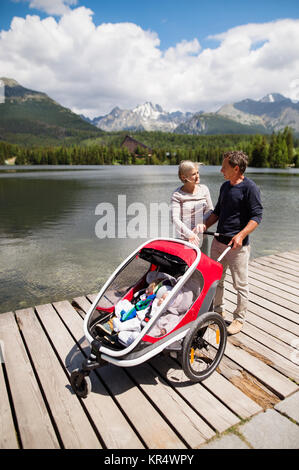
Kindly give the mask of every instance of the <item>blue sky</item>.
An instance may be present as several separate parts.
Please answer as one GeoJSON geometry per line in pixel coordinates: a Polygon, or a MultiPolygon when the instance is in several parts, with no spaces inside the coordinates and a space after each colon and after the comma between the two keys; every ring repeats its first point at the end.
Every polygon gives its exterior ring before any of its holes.
{"type": "Polygon", "coordinates": [[[268,93],[277,92],[299,101],[299,0],[183,0],[152,0],[147,2],[128,0],[0,0],[0,76],[7,76],[15,79],[25,86],[45,92],[65,106],[91,117],[109,112],[114,107],[131,108],[146,101],[161,104],[166,110],[199,111],[217,110],[220,106],[247,98],[258,99],[268,93]]]}
{"type": "MultiPolygon", "coordinates": [[[[202,45],[213,47],[214,42],[207,40],[208,36],[221,33],[233,27],[250,23],[262,23],[284,18],[299,18],[299,0],[175,0],[152,0],[145,2],[138,0],[78,0],[76,5],[72,7],[84,6],[91,9],[94,13],[94,22],[98,25],[104,22],[132,22],[139,25],[144,29],[157,32],[161,41],[161,48],[165,49],[184,39],[189,41],[196,37],[202,45]]],[[[25,17],[26,14],[37,14],[43,18],[48,15],[39,9],[29,7],[29,0],[0,0],[0,29],[8,29],[13,16],[25,17]]]]}

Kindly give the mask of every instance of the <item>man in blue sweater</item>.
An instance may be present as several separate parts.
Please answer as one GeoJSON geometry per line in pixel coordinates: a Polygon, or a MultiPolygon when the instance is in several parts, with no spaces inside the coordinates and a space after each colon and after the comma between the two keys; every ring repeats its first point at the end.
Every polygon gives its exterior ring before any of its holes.
{"type": "Polygon", "coordinates": [[[214,302],[214,310],[225,317],[224,304],[224,281],[227,268],[230,267],[234,287],[237,293],[237,306],[233,313],[234,318],[227,330],[229,334],[236,334],[242,329],[245,319],[248,306],[249,285],[248,280],[248,265],[250,253],[249,234],[253,232],[261,222],[263,209],[259,189],[252,180],[243,175],[249,162],[247,155],[240,151],[232,151],[224,154],[221,171],[227,181],[221,186],[218,201],[214,210],[205,223],[205,230],[218,221],[217,232],[226,235],[213,238],[211,249],[211,258],[217,259],[228,245],[233,247],[222,260],[223,268],[223,275],[217,287],[214,302]]]}

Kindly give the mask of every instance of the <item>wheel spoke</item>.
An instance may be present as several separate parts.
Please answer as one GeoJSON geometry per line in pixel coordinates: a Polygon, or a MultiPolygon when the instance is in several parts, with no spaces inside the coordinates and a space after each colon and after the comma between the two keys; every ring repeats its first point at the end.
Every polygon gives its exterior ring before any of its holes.
{"type": "Polygon", "coordinates": [[[217,367],[223,355],[226,343],[226,328],[223,319],[212,311],[201,316],[187,336],[183,346],[183,368],[185,373],[191,380],[198,381],[208,377],[217,367]]]}

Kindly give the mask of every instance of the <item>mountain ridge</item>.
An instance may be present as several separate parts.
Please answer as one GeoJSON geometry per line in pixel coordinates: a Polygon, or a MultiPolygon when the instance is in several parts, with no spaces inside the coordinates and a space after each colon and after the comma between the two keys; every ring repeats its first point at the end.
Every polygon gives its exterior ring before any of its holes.
{"type": "Polygon", "coordinates": [[[130,130],[139,131],[137,130],[153,131],[158,130],[168,132],[173,132],[177,126],[192,116],[192,113],[184,113],[179,111],[173,112],[165,112],[160,105],[148,101],[141,105],[137,105],[133,110],[122,109],[117,106],[113,108],[111,112],[104,116],[100,116],[95,118],[91,121],[95,126],[105,131],[113,131],[130,130]]]}
{"type": "Polygon", "coordinates": [[[95,137],[101,135],[101,131],[88,123],[75,113],[69,109],[62,106],[51,98],[45,93],[25,88],[13,79],[1,76],[0,80],[4,85],[4,100],[0,104],[0,139],[10,142],[25,144],[36,145],[42,144],[57,145],[61,143],[68,144],[79,142],[84,138],[95,137]]]}
{"type": "Polygon", "coordinates": [[[221,107],[216,113],[220,115],[237,120],[240,122],[250,124],[263,126],[265,128],[265,132],[270,133],[274,131],[279,131],[288,126],[292,128],[295,132],[299,133],[299,103],[293,101],[289,98],[277,93],[271,93],[259,100],[246,99],[239,102],[221,107]]]}
{"type": "Polygon", "coordinates": [[[268,134],[282,130],[287,126],[293,129],[295,134],[299,134],[299,103],[291,100],[278,93],[271,93],[258,100],[248,98],[235,103],[229,103],[222,106],[215,112],[208,112],[200,111],[195,113],[178,111],[167,112],[159,105],[148,101],[131,109],[124,110],[116,105],[109,114],[91,119],[73,112],[55,101],[45,93],[25,88],[12,78],[2,77],[0,81],[4,84],[4,102],[0,102],[0,139],[17,143],[42,144],[78,143],[82,140],[103,135],[103,131],[109,132],[130,131],[156,131],[196,135],[243,134],[268,134]]]}
{"type": "Polygon", "coordinates": [[[278,93],[271,93],[258,100],[247,99],[234,103],[225,104],[215,112],[206,112],[200,111],[195,113],[178,111],[174,112],[166,112],[160,105],[149,102],[137,106],[131,110],[123,110],[117,106],[113,108],[111,112],[88,121],[97,127],[107,132],[116,131],[153,131],[157,130],[167,132],[198,134],[245,133],[251,134],[259,132],[268,134],[283,129],[287,126],[292,127],[295,133],[299,133],[299,104],[278,93]]]}

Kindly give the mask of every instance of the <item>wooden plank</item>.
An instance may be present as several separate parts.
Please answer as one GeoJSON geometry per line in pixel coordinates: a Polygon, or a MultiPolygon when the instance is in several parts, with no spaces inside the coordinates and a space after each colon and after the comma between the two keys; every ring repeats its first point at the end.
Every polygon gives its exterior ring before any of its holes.
{"type": "Polygon", "coordinates": [[[262,296],[266,296],[270,301],[270,299],[274,302],[284,306],[298,313],[299,313],[298,295],[293,293],[289,291],[284,291],[281,286],[275,285],[274,281],[271,285],[263,281],[259,281],[256,275],[254,279],[251,274],[249,277],[250,290],[262,296]],[[268,295],[270,292],[271,298],[268,295]]]}
{"type": "Polygon", "coordinates": [[[282,298],[286,300],[295,303],[298,307],[298,292],[295,288],[290,288],[287,290],[283,290],[281,282],[275,282],[274,280],[266,282],[267,281],[263,275],[259,276],[255,273],[254,274],[249,270],[249,282],[250,286],[255,286],[267,292],[270,292],[275,295],[282,299],[282,298]]]}
{"type": "Polygon", "coordinates": [[[242,366],[247,371],[257,378],[268,387],[280,396],[284,398],[299,389],[298,385],[293,382],[278,372],[247,352],[233,345],[228,342],[226,347],[225,354],[227,356],[242,366]]]}
{"type": "MultiPolygon", "coordinates": [[[[34,374],[17,326],[12,312],[8,312],[0,315],[0,336],[5,348],[5,365],[14,407],[21,439],[22,447],[26,449],[51,449],[60,447],[34,374]]],[[[4,441],[3,445],[8,437],[4,431],[4,441]]],[[[11,435],[12,429],[5,430],[11,435]]],[[[6,411],[5,415],[1,413],[1,417],[7,416],[6,411]]],[[[5,395],[1,393],[1,401],[5,395]]],[[[3,442],[1,433],[1,442],[3,442]]],[[[10,442],[14,442],[14,438],[10,442]]]]}
{"type": "Polygon", "coordinates": [[[297,261],[295,259],[295,261],[289,258],[291,257],[281,257],[277,254],[276,254],[268,257],[269,260],[279,264],[283,264],[286,267],[291,268],[292,272],[297,272],[299,275],[299,270],[297,261]]]}
{"type": "MultiPolygon", "coordinates": [[[[280,343],[282,343],[293,347],[294,342],[298,340],[298,335],[295,335],[286,330],[255,314],[249,311],[248,311],[246,315],[246,320],[243,332],[253,337],[252,334],[248,328],[251,325],[256,328],[253,330],[258,334],[264,334],[268,337],[270,342],[272,337],[279,339],[280,343]]],[[[232,312],[235,310],[236,304],[230,301],[226,301],[226,311],[228,315],[228,320],[232,320],[233,318],[232,312]]],[[[282,349],[284,352],[284,354],[288,354],[289,349],[282,349]]],[[[264,336],[263,339],[264,342],[264,336]]]]}
{"type": "Polygon", "coordinates": [[[298,278],[291,275],[285,274],[287,273],[278,272],[272,267],[270,267],[266,265],[260,264],[255,261],[251,261],[249,265],[249,269],[253,268],[257,270],[263,275],[267,278],[269,278],[277,280],[281,283],[283,289],[284,288],[285,290],[285,286],[290,286],[294,288],[294,289],[298,289],[299,285],[298,278]]]}
{"type": "MultiPolygon", "coordinates": [[[[275,293],[275,287],[273,293],[268,285],[263,287],[258,286],[256,282],[249,277],[249,283],[250,293],[260,297],[263,299],[267,299],[268,301],[283,307],[286,309],[299,314],[299,308],[298,297],[295,303],[295,295],[293,298],[290,293],[286,293],[282,296],[275,293]]],[[[227,288],[228,288],[232,291],[234,291],[232,276],[228,274],[226,277],[227,288]]]]}
{"type": "MultiPolygon", "coordinates": [[[[280,372],[287,377],[293,380],[299,381],[299,370],[298,366],[280,355],[280,354],[274,351],[260,342],[256,339],[246,335],[245,332],[245,326],[244,328],[244,334],[243,331],[229,338],[230,343],[245,350],[255,357],[256,357],[280,372]]],[[[295,352],[297,351],[292,348],[295,352]]]]}
{"type": "Polygon", "coordinates": [[[289,256],[294,262],[299,262],[299,254],[296,254],[291,252],[287,253],[287,252],[285,253],[279,253],[279,256],[285,257],[289,256]]]}
{"type": "MultiPolygon", "coordinates": [[[[2,350],[4,345],[1,338],[0,343],[1,352],[0,350],[0,356],[3,363],[0,362],[0,388],[1,392],[0,407],[0,449],[18,449],[19,447],[16,432],[14,425],[10,404],[5,382],[4,375],[4,368],[3,364],[5,359],[4,358],[4,350],[2,350]]],[[[0,333],[0,339],[1,337],[1,331],[0,333]]]]}
{"type": "MultiPolygon", "coordinates": [[[[260,307],[262,307],[275,313],[281,317],[282,317],[298,325],[299,325],[299,317],[298,313],[296,313],[280,305],[274,303],[270,300],[264,298],[260,296],[255,294],[254,292],[250,292],[249,295],[249,301],[250,303],[254,303],[260,307]]],[[[231,286],[230,290],[234,289],[231,286]]]]}
{"type": "Polygon", "coordinates": [[[265,261],[265,260],[273,265],[277,269],[287,272],[295,276],[298,276],[298,266],[296,265],[292,265],[285,260],[280,258],[278,258],[274,255],[269,255],[271,256],[261,257],[257,259],[260,261],[265,261]]]}
{"type": "MultiPolygon", "coordinates": [[[[235,345],[235,341],[241,345],[250,350],[253,355],[261,356],[265,358],[265,362],[271,364],[273,368],[283,373],[287,377],[299,381],[299,369],[296,363],[291,360],[296,351],[295,344],[299,340],[299,336],[293,335],[287,332],[289,344],[285,344],[282,340],[284,330],[280,328],[276,327],[277,331],[277,339],[269,334],[269,329],[273,334],[273,326],[275,329],[275,326],[268,322],[268,327],[266,326],[266,331],[262,331],[260,327],[258,328],[248,322],[252,316],[248,311],[246,322],[242,331],[237,335],[229,339],[235,345]]],[[[260,317],[254,316],[256,318],[260,317]]]]}
{"type": "Polygon", "coordinates": [[[277,253],[275,256],[276,259],[281,261],[282,262],[286,261],[287,262],[291,264],[293,266],[298,267],[299,260],[299,256],[294,254],[288,253],[277,253]]]}
{"type": "Polygon", "coordinates": [[[236,387],[228,380],[217,372],[214,372],[210,377],[205,380],[202,384],[216,396],[229,408],[235,413],[242,418],[245,419],[250,417],[263,410],[261,407],[236,387]]]}
{"type": "MultiPolygon", "coordinates": [[[[256,327],[252,325],[246,323],[242,331],[242,332],[256,341],[264,345],[271,350],[278,354],[279,358],[284,358],[288,360],[288,362],[292,360],[290,358],[293,354],[295,349],[291,346],[286,344],[279,339],[271,336],[266,332],[261,331],[256,327]]],[[[299,340],[299,337],[296,338],[299,340]]],[[[298,372],[299,374],[299,369],[298,372]]]]}
{"type": "MultiPolygon", "coordinates": [[[[111,397],[107,392],[95,373],[91,373],[90,377],[92,382],[92,393],[84,400],[84,404],[87,409],[105,444],[108,449],[135,449],[144,447],[136,435],[111,397]]],[[[85,357],[66,328],[64,327],[60,318],[57,314],[52,305],[48,304],[35,307],[38,315],[51,338],[58,353],[69,373],[76,368],[80,368],[85,357]]],[[[80,323],[82,328],[82,319],[80,323]]]]}
{"type": "MultiPolygon", "coordinates": [[[[72,394],[69,389],[67,377],[58,360],[34,313],[33,309],[24,309],[16,312],[18,323],[24,336],[29,349],[36,370],[58,429],[65,448],[71,449],[96,448],[101,448],[100,443],[76,395],[72,394]]],[[[61,334],[57,330],[56,335],[61,334]]]]}
{"type": "MultiPolygon", "coordinates": [[[[280,326],[277,325],[249,311],[246,316],[246,323],[251,324],[256,327],[260,330],[266,332],[266,334],[278,339],[282,342],[288,345],[293,345],[296,340],[298,339],[298,335],[293,334],[292,332],[288,331],[280,326]]],[[[293,324],[290,326],[293,327],[293,324]]]]}
{"type": "Polygon", "coordinates": [[[73,299],[73,302],[83,311],[81,312],[87,313],[91,305],[91,302],[85,296],[81,296],[73,299]]]}
{"type": "Polygon", "coordinates": [[[299,304],[294,302],[294,298],[292,298],[291,294],[288,294],[288,299],[282,297],[270,291],[270,289],[265,289],[258,286],[253,282],[250,282],[250,291],[256,295],[266,299],[271,302],[284,307],[284,308],[289,310],[298,314],[299,312],[299,304]]]}
{"type": "Polygon", "coordinates": [[[164,379],[173,386],[176,390],[199,414],[202,417],[218,432],[222,432],[239,422],[239,418],[233,413],[215,397],[200,383],[192,383],[185,375],[180,365],[179,365],[169,357],[155,357],[150,362],[164,379]]]}
{"type": "Polygon", "coordinates": [[[277,294],[283,296],[289,293],[296,297],[298,296],[299,282],[297,288],[291,286],[287,283],[282,281],[280,277],[273,274],[266,273],[258,269],[251,265],[250,264],[249,271],[249,278],[251,283],[253,279],[258,282],[262,282],[265,287],[269,286],[273,289],[276,289],[277,294]]]}
{"type": "Polygon", "coordinates": [[[183,443],[172,429],[165,421],[160,414],[150,403],[132,381],[121,367],[109,365],[101,370],[101,376],[123,408],[130,419],[133,423],[149,449],[185,449],[186,445],[183,443]]]}
{"type": "Polygon", "coordinates": [[[92,303],[94,302],[98,294],[96,293],[92,293],[94,294],[89,294],[86,296],[88,300],[92,303]]]}
{"type": "MultiPolygon", "coordinates": [[[[285,318],[293,322],[299,326],[299,317],[298,313],[296,313],[280,305],[274,303],[270,300],[268,300],[258,295],[254,294],[254,292],[249,292],[249,300],[250,304],[255,304],[259,306],[259,308],[262,307],[275,313],[281,317],[285,318]]],[[[233,286],[228,281],[226,287],[226,291],[230,291],[231,293],[235,293],[233,286]]]]}
{"type": "MultiPolygon", "coordinates": [[[[134,384],[129,378],[122,368],[109,365],[99,370],[101,378],[116,399],[123,411],[133,424],[148,447],[152,449],[157,448],[186,448],[185,446],[159,414],[146,399],[134,384]],[[148,417],[143,420],[139,410],[142,410],[142,415],[148,417]]],[[[82,338],[83,330],[83,325],[82,321],[68,301],[54,302],[54,306],[80,345],[85,345],[84,338],[82,338]]]]}
{"type": "MultiPolygon", "coordinates": [[[[288,332],[292,332],[295,335],[299,335],[299,326],[291,321],[269,310],[254,303],[249,302],[248,311],[255,315],[267,320],[275,325],[279,326],[280,328],[284,329],[288,332]]],[[[227,289],[225,293],[225,298],[230,301],[234,304],[236,304],[236,294],[227,289]]]]}
{"type": "Polygon", "coordinates": [[[257,258],[254,260],[254,264],[257,264],[263,266],[272,268],[275,272],[282,275],[283,277],[294,281],[297,282],[298,277],[298,273],[297,272],[292,270],[288,267],[286,267],[282,264],[275,262],[275,260],[268,260],[266,256],[265,258],[257,258]]]}
{"type": "Polygon", "coordinates": [[[158,376],[148,364],[143,364],[137,367],[127,369],[127,373],[136,381],[149,398],[172,425],[183,438],[191,448],[196,448],[207,440],[213,437],[215,433],[187,404],[160,376],[158,376]]]}
{"type": "Polygon", "coordinates": [[[291,250],[293,251],[285,252],[284,253],[291,255],[295,255],[299,257],[299,251],[297,250],[291,250]]]}

